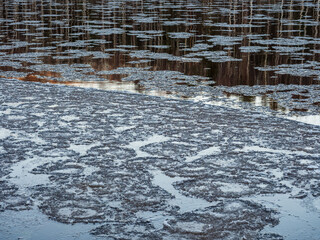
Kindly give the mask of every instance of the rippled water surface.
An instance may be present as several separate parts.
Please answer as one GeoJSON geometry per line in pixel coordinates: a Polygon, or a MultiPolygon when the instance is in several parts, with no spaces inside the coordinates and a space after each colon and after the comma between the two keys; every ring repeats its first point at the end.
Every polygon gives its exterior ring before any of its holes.
{"type": "Polygon", "coordinates": [[[320,57],[319,16],[320,0],[245,0],[241,1],[207,0],[200,1],[192,0],[143,0],[115,0],[92,1],[76,0],[41,1],[33,0],[6,1],[2,0],[0,8],[0,77],[48,83],[62,83],[68,85],[134,92],[157,95],[201,100],[207,102],[245,107],[254,105],[270,111],[275,110],[288,114],[313,115],[319,121],[320,95],[320,57]]]}

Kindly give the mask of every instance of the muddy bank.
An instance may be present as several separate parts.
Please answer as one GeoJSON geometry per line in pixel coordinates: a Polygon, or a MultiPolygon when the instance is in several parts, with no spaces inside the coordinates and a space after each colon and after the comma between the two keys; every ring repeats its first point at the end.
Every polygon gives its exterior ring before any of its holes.
{"type": "MultiPolygon", "coordinates": [[[[34,211],[43,216],[42,224],[68,232],[54,223],[59,223],[77,232],[82,223],[88,224],[85,232],[88,239],[103,235],[110,239],[297,239],[313,239],[319,235],[320,157],[320,127],[263,115],[259,113],[207,105],[199,103],[133,94],[120,93],[1,79],[0,112],[0,156],[1,198],[0,212],[0,235],[2,239],[13,239],[19,229],[28,229],[42,239],[51,233],[36,230],[40,226],[24,223],[23,219],[31,219],[34,211]],[[22,223],[14,226],[5,223],[13,210],[22,223]]],[[[20,237],[31,238],[21,232],[20,237]]]]}

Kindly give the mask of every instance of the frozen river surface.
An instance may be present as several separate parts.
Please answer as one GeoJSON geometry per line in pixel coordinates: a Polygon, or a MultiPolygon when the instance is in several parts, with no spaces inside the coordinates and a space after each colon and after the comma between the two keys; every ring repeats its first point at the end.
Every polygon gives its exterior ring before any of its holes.
{"type": "Polygon", "coordinates": [[[0,239],[81,239],[201,239],[320,240],[320,126],[320,58],[319,15],[320,1],[311,0],[177,1],[173,0],[61,1],[1,1],[0,13],[0,239]]]}
{"type": "Polygon", "coordinates": [[[214,106],[193,102],[133,94],[84,89],[57,85],[24,82],[16,80],[1,79],[0,166],[0,239],[24,238],[28,239],[92,239],[102,236],[112,239],[242,239],[312,239],[317,239],[319,235],[320,213],[320,127],[264,115],[258,112],[214,106]]]}

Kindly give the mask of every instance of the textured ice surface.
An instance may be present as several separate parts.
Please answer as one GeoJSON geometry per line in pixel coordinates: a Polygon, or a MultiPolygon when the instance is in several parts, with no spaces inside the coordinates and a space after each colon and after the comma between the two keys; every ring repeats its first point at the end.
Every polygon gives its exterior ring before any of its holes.
{"type": "Polygon", "coordinates": [[[307,216],[314,220],[311,224],[306,224],[304,212],[311,207],[318,210],[319,186],[319,155],[319,127],[264,115],[260,113],[207,105],[195,102],[85,89],[1,79],[1,101],[5,103],[1,105],[1,128],[6,137],[1,139],[0,153],[2,157],[0,186],[1,190],[0,221],[10,220],[7,214],[12,210],[21,211],[15,218],[27,221],[10,228],[1,224],[1,233],[4,238],[16,237],[16,229],[25,228],[24,238],[31,232],[40,236],[48,236],[41,230],[43,226],[62,227],[53,234],[56,238],[61,232],[76,231],[81,223],[96,223],[82,230],[91,233],[86,239],[100,237],[132,239],[137,236],[144,239],[178,238],[196,239],[200,236],[204,239],[231,239],[240,235],[250,239],[266,239],[270,236],[301,236],[296,231],[301,224],[310,236],[318,236],[319,210],[309,212],[307,216]],[[43,219],[41,225],[34,224],[36,220],[29,217],[40,215],[29,210],[36,209],[54,221],[43,219]],[[299,204],[301,211],[286,207],[285,202],[299,204]],[[269,198],[279,198],[279,205],[268,205],[269,198]],[[10,115],[26,117],[19,120],[11,118],[10,115]],[[292,224],[285,223],[289,219],[294,219],[292,224]],[[75,225],[60,225],[56,222],[75,225]]]}

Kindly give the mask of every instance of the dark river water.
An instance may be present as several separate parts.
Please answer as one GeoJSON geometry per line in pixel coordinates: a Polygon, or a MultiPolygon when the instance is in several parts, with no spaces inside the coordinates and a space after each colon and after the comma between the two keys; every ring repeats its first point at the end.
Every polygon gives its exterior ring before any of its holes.
{"type": "Polygon", "coordinates": [[[316,0],[205,0],[201,1],[149,0],[139,1],[135,0],[71,1],[62,0],[54,1],[30,1],[26,0],[12,1],[1,0],[0,13],[0,77],[48,83],[53,83],[110,90],[115,90],[196,100],[235,107],[261,107],[265,111],[277,111],[289,115],[311,115],[319,121],[320,91],[320,61],[319,15],[320,1],[316,0]]]}

